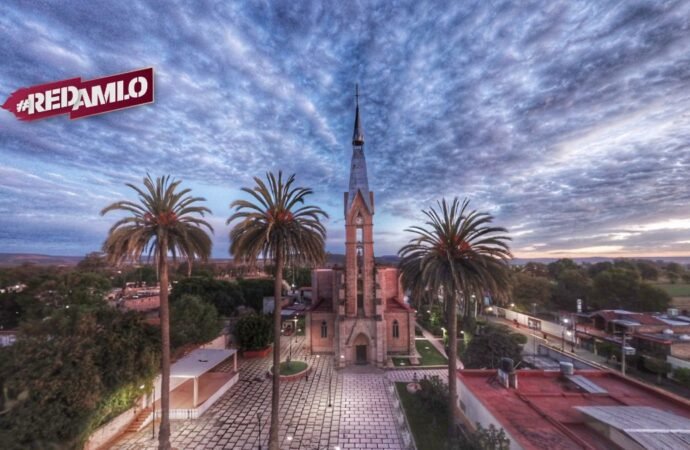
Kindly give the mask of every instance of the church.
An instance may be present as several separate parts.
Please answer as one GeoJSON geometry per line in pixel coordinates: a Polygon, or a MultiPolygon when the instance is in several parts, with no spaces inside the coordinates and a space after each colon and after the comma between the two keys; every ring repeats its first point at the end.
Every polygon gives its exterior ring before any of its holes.
{"type": "Polygon", "coordinates": [[[349,188],[344,194],[345,238],[345,268],[315,269],[312,273],[312,305],[306,315],[306,345],[313,354],[326,354],[333,355],[337,367],[342,368],[354,364],[369,364],[385,368],[391,356],[409,357],[412,362],[416,362],[415,333],[415,311],[405,303],[398,268],[377,266],[374,257],[374,244],[373,221],[375,210],[374,194],[369,188],[364,148],[364,135],[359,109],[358,94],[356,102],[350,171],[349,188]]]}

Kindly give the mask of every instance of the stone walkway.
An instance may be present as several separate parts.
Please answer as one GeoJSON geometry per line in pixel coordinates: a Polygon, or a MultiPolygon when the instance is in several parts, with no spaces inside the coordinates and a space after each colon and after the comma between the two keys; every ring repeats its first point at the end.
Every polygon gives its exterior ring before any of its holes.
{"type": "MultiPolygon", "coordinates": [[[[306,356],[301,349],[305,337],[282,338],[282,355],[286,355],[292,342],[293,358],[305,360],[313,367],[308,378],[281,384],[281,427],[280,431],[281,449],[354,449],[402,449],[401,440],[394,417],[391,394],[387,387],[391,381],[411,381],[415,373],[418,377],[438,375],[447,381],[447,370],[396,370],[384,371],[370,367],[353,367],[339,371],[333,370],[332,357],[306,356]]],[[[268,434],[270,423],[271,381],[264,376],[272,361],[270,356],[263,359],[239,360],[240,381],[198,420],[171,421],[173,447],[181,450],[196,449],[250,449],[267,448],[268,434]]],[[[152,439],[150,425],[138,433],[125,435],[111,448],[123,450],[157,449],[157,441],[152,439]]]]}

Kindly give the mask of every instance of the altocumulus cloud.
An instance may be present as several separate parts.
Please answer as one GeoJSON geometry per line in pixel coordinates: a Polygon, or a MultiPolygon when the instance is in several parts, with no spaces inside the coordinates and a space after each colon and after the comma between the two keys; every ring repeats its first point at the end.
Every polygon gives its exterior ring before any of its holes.
{"type": "Polygon", "coordinates": [[[690,161],[690,2],[570,1],[511,2],[341,2],[330,4],[298,2],[77,2],[54,3],[16,2],[4,6],[0,21],[0,95],[3,100],[16,88],[77,76],[87,79],[148,66],[156,68],[156,104],[72,122],[63,117],[22,124],[5,111],[0,114],[0,251],[79,254],[99,248],[110,222],[97,214],[105,204],[130,194],[123,184],[139,180],[147,172],[182,177],[198,194],[207,196],[215,215],[215,256],[227,255],[227,230],[222,220],[239,189],[269,169],[297,172],[299,181],[316,189],[314,200],[330,212],[328,250],[342,252],[342,193],[347,185],[355,81],[360,83],[370,183],[377,196],[378,254],[393,254],[406,239],[403,229],[421,219],[419,211],[443,196],[470,196],[474,207],[494,213],[497,223],[511,229],[517,256],[674,254],[690,252],[690,188],[686,180],[690,161]]]}

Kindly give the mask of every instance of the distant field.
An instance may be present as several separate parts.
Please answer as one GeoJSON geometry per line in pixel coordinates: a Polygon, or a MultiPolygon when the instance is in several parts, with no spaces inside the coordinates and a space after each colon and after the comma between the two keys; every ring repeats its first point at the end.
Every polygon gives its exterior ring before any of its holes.
{"type": "Polygon", "coordinates": [[[667,283],[654,284],[660,288],[667,292],[667,293],[673,297],[690,297],[690,284],[680,283],[673,284],[667,283]]]}

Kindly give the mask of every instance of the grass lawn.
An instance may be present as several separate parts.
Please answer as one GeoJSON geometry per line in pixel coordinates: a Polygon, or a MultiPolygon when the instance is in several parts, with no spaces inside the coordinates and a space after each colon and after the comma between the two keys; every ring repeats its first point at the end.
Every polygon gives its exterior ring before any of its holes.
{"type": "Polygon", "coordinates": [[[690,284],[684,283],[678,283],[674,284],[668,283],[658,283],[660,284],[655,284],[655,286],[667,292],[670,296],[675,297],[690,297],[690,284]]]}
{"type": "MultiPolygon", "coordinates": [[[[445,357],[438,352],[431,344],[428,340],[422,339],[417,339],[415,342],[417,350],[421,357],[420,362],[420,366],[447,365],[447,361],[445,357]]],[[[410,364],[409,359],[405,358],[393,358],[394,366],[409,366],[410,364]]]]}
{"type": "Polygon", "coordinates": [[[298,361],[292,360],[288,366],[288,361],[281,362],[280,367],[280,375],[283,376],[292,375],[301,372],[307,368],[307,363],[303,361],[298,361]]]}
{"type": "Polygon", "coordinates": [[[412,394],[408,393],[406,387],[407,383],[396,383],[396,387],[412,433],[418,450],[436,450],[445,448],[446,444],[447,428],[447,416],[429,411],[422,404],[417,394],[412,394]]]}

